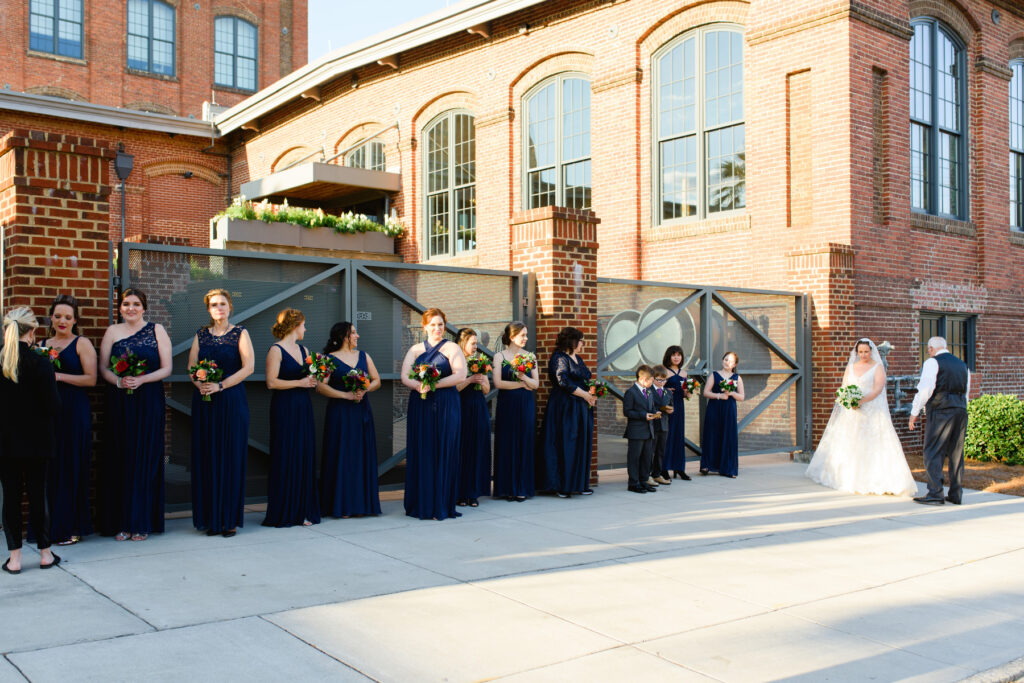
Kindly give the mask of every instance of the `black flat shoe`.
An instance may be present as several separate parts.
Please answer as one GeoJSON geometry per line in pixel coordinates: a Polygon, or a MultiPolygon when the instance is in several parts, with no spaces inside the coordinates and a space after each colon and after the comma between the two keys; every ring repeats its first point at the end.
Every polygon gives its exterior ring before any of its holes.
{"type": "Polygon", "coordinates": [[[629,486],[628,489],[631,492],[645,494],[647,493],[647,489],[645,487],[637,486],[629,486]]]}
{"type": "Polygon", "coordinates": [[[943,499],[947,502],[951,504],[957,505],[961,505],[961,500],[955,500],[952,498],[948,496],[947,496],[943,499]]]}
{"type": "Polygon", "coordinates": [[[558,491],[555,495],[559,498],[561,498],[565,499],[570,497],[570,494],[558,491]]]}
{"type": "Polygon", "coordinates": [[[594,491],[593,490],[589,488],[585,488],[580,493],[580,495],[593,495],[594,491]]]}
{"type": "Polygon", "coordinates": [[[2,566],[2,570],[12,575],[16,575],[21,573],[21,569],[13,570],[8,567],[10,559],[5,560],[2,566]]]}
{"type": "Polygon", "coordinates": [[[235,536],[237,532],[237,530],[233,529],[232,530],[228,530],[223,532],[221,535],[225,538],[230,538],[235,536]]]}
{"type": "Polygon", "coordinates": [[[698,473],[702,476],[706,476],[709,474],[709,470],[701,468],[698,473]]]}
{"type": "Polygon", "coordinates": [[[40,564],[40,569],[48,569],[57,566],[62,562],[61,557],[54,553],[51,553],[53,557],[53,561],[49,564],[44,565],[40,564]]]}
{"type": "Polygon", "coordinates": [[[528,497],[522,496],[518,496],[514,498],[516,502],[524,502],[527,498],[528,497]]]}
{"type": "Polygon", "coordinates": [[[934,505],[939,506],[944,505],[945,501],[943,498],[936,498],[924,496],[925,497],[917,497],[913,498],[914,502],[921,504],[928,505],[934,505]]]}

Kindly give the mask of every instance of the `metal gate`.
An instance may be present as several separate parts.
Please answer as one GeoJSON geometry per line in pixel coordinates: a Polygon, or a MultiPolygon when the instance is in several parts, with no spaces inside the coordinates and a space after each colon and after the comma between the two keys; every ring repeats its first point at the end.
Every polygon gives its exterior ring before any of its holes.
{"type": "MultiPolygon", "coordinates": [[[[810,336],[806,296],[791,292],[707,287],[670,283],[598,278],[598,352],[597,375],[607,381],[619,398],[634,380],[634,370],[639,364],[661,364],[666,347],[677,344],[683,348],[687,373],[707,378],[720,367],[720,359],[728,349],[740,355],[739,373],[743,376],[747,400],[738,405],[740,454],[803,450],[810,441],[810,336]]],[[[598,426],[600,467],[618,467],[625,463],[624,422],[617,401],[599,407],[598,426]]],[[[694,397],[685,406],[687,446],[698,455],[705,400],[694,397]]]]}
{"type": "MultiPolygon", "coordinates": [[[[420,314],[433,305],[445,310],[452,334],[460,327],[474,327],[485,350],[492,351],[507,321],[526,318],[526,276],[516,272],[254,252],[124,243],[119,250],[119,275],[121,287],[135,286],[146,292],[149,303],[147,319],[165,326],[172,341],[173,371],[168,381],[167,498],[168,509],[188,508],[190,495],[191,409],[192,388],[187,373],[187,356],[196,330],[209,321],[201,299],[207,290],[219,286],[231,292],[234,309],[231,322],[247,327],[257,354],[256,372],[245,381],[251,417],[246,490],[251,501],[265,497],[269,454],[269,391],[265,385],[263,356],[275,340],[269,332],[279,310],[287,307],[298,308],[306,315],[307,331],[303,344],[311,350],[322,350],[334,322],[352,320],[360,332],[360,348],[372,356],[383,381],[382,389],[369,395],[375,420],[381,486],[399,486],[404,479],[406,390],[400,385],[399,372],[405,351],[422,337],[420,314]]],[[[324,405],[315,405],[318,442],[324,405]]],[[[316,394],[315,404],[323,404],[326,399],[316,394]]]]}

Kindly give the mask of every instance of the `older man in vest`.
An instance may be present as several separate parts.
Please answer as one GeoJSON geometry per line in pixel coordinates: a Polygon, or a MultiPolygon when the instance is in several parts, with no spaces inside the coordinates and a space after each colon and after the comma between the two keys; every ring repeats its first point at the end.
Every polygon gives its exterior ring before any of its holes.
{"type": "Polygon", "coordinates": [[[961,505],[964,446],[967,423],[967,397],[970,387],[970,373],[965,363],[949,352],[945,338],[933,337],[928,340],[929,359],[924,362],[909,420],[909,429],[915,429],[917,418],[923,407],[927,416],[924,434],[924,459],[928,480],[927,496],[913,498],[916,502],[929,505],[942,505],[946,502],[961,505]],[[942,465],[948,459],[949,494],[943,497],[942,465]]]}

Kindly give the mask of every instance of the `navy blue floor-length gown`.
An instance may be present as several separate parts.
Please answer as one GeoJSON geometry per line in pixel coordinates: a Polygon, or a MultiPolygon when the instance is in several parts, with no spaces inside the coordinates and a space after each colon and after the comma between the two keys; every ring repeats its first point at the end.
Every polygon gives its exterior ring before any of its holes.
{"type": "MultiPolygon", "coordinates": [[[[735,399],[730,398],[726,400],[709,400],[707,404],[701,442],[702,451],[700,469],[718,473],[724,476],[736,476],[738,472],[738,451],[737,406],[735,399]]],[[[710,380],[712,383],[711,392],[720,393],[718,385],[724,378],[716,371],[710,380]]],[[[737,379],[738,375],[734,373],[728,379],[737,379]]]]}
{"type": "MultiPolygon", "coordinates": [[[[104,491],[101,530],[104,535],[113,535],[123,531],[134,534],[146,534],[164,531],[165,384],[161,381],[145,383],[129,394],[127,390],[108,385],[105,421],[107,438],[106,451],[101,470],[101,486],[104,491]]],[[[110,357],[120,356],[129,351],[146,361],[147,374],[160,369],[160,359],[154,323],[147,323],[144,327],[129,337],[113,342],[110,357]]]]}
{"type": "MultiPolygon", "coordinates": [[[[270,418],[270,469],[268,474],[266,515],[262,526],[285,527],[300,525],[305,521],[316,523],[321,522],[316,481],[315,461],[316,449],[314,419],[309,388],[296,387],[271,391],[270,418]]],[[[281,352],[278,379],[286,381],[300,380],[308,377],[306,366],[295,359],[279,345],[275,344],[281,352]]],[[[300,346],[301,358],[308,357],[308,351],[300,346]]]]}
{"type": "MultiPolygon", "coordinates": [[[[335,517],[381,514],[378,481],[378,461],[374,422],[368,395],[358,402],[334,397],[329,398],[324,422],[321,476],[321,502],[323,514],[335,517]]],[[[355,368],[333,356],[338,368],[330,375],[329,386],[339,391],[345,391],[340,380],[353,368],[369,375],[367,355],[359,350],[355,368]]]]}
{"type": "MultiPolygon", "coordinates": [[[[524,388],[511,389],[501,389],[498,394],[495,421],[494,489],[492,494],[496,497],[533,497],[535,490],[534,458],[536,431],[536,409],[534,392],[524,388]]],[[[502,379],[511,382],[517,381],[517,376],[511,368],[501,364],[502,379]]]]}
{"type": "MultiPolygon", "coordinates": [[[[92,424],[90,403],[86,388],[59,381],[57,387],[61,402],[61,410],[57,423],[59,427],[55,436],[55,458],[48,470],[48,495],[51,508],[51,539],[54,543],[68,540],[73,536],[86,536],[93,532],[89,499],[89,481],[92,444],[92,424]]],[[[58,372],[71,375],[83,375],[84,371],[76,347],[80,337],[76,336],[59,354],[61,366],[58,372]]]]}
{"type": "MultiPolygon", "coordinates": [[[[212,401],[203,401],[198,389],[194,390],[192,404],[192,449],[191,466],[193,521],[195,528],[218,532],[228,531],[243,526],[246,463],[248,450],[249,412],[244,382],[211,394],[212,401]]],[[[237,325],[222,336],[213,336],[207,328],[200,328],[197,332],[199,347],[197,359],[215,361],[226,379],[243,367],[238,344],[243,328],[237,325]]]]}
{"type": "Polygon", "coordinates": [[[685,379],[681,373],[677,374],[670,369],[666,384],[666,388],[672,389],[673,403],[673,412],[667,416],[669,428],[667,437],[663,467],[665,471],[685,472],[686,449],[685,440],[685,410],[684,385],[685,379]]]}
{"type": "Polygon", "coordinates": [[[548,377],[551,389],[544,417],[542,447],[537,459],[536,490],[572,493],[581,492],[589,488],[589,483],[594,417],[593,412],[585,400],[572,394],[577,388],[588,391],[586,383],[592,375],[580,357],[574,359],[564,352],[556,351],[549,362],[548,377]]]}
{"type": "Polygon", "coordinates": [[[460,393],[462,429],[461,436],[460,473],[457,494],[457,500],[469,501],[490,495],[491,483],[491,440],[490,415],[485,396],[480,384],[467,385],[460,393]]]}
{"type": "MultiPolygon", "coordinates": [[[[442,519],[461,516],[456,510],[456,492],[458,479],[461,427],[461,405],[457,388],[447,387],[429,392],[424,400],[416,389],[410,392],[407,421],[407,442],[404,504],[407,515],[421,519],[442,519]]],[[[434,364],[442,378],[452,375],[451,365],[440,350],[449,340],[442,340],[434,348],[424,341],[425,352],[415,359],[414,364],[434,364]]]]}

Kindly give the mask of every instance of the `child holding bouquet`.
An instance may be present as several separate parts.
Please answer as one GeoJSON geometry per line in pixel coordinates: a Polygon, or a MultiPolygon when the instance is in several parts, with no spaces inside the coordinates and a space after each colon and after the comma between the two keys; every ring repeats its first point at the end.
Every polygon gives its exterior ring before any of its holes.
{"type": "Polygon", "coordinates": [[[703,395],[708,400],[702,437],[702,452],[699,471],[702,476],[714,472],[725,477],[735,478],[738,473],[738,435],[736,402],[745,399],[742,379],[735,371],[738,365],[738,355],[732,351],[727,351],[723,356],[721,370],[714,372],[704,386],[703,395]]]}
{"type": "Polygon", "coordinates": [[[524,349],[528,339],[528,331],[524,323],[516,321],[506,325],[501,339],[506,348],[495,355],[493,375],[495,385],[499,390],[495,421],[495,451],[494,496],[521,502],[533,496],[535,490],[534,467],[536,407],[534,393],[540,385],[535,356],[524,349]]]}
{"type": "Polygon", "coordinates": [[[456,341],[466,356],[468,376],[466,380],[458,385],[461,407],[461,436],[459,476],[456,505],[474,507],[479,506],[479,498],[490,494],[491,462],[491,442],[490,415],[485,396],[490,388],[488,377],[494,362],[486,355],[478,352],[478,336],[472,328],[461,328],[456,341]]]}

